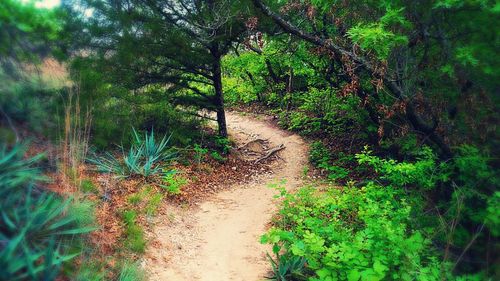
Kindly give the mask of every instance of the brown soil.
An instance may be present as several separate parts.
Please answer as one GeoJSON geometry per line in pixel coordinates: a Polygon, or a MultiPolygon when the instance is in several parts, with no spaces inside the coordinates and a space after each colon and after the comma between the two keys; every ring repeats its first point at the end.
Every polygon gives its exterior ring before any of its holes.
{"type": "Polygon", "coordinates": [[[156,224],[149,236],[150,245],[143,261],[143,265],[148,272],[151,280],[180,280],[193,280],[220,281],[231,280],[254,281],[264,279],[270,268],[266,256],[268,246],[259,244],[259,238],[265,231],[267,225],[276,209],[277,202],[274,196],[278,193],[275,189],[269,188],[269,184],[285,180],[288,189],[300,186],[303,169],[307,162],[307,146],[300,137],[278,129],[267,120],[258,120],[233,112],[226,115],[230,134],[239,146],[256,139],[267,140],[269,148],[282,144],[287,147],[278,153],[279,159],[273,162],[271,171],[263,170],[261,175],[243,183],[235,184],[197,205],[183,207],[169,203],[165,208],[166,212],[156,220],[156,224]]]}

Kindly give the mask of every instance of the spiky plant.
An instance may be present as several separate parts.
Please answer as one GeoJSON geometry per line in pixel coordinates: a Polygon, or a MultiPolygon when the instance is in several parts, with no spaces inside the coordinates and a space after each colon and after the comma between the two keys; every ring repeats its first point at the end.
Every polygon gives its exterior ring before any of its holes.
{"type": "Polygon", "coordinates": [[[292,255],[290,253],[280,254],[278,253],[275,261],[268,253],[267,255],[272,267],[273,276],[272,276],[267,279],[278,281],[298,281],[307,280],[307,276],[304,274],[306,261],[305,258],[292,255]]]}
{"type": "Polygon", "coordinates": [[[171,161],[175,158],[176,153],[167,148],[170,138],[165,135],[159,142],[156,141],[153,130],[150,134],[146,133],[143,138],[134,130],[134,142],[126,154],[122,147],[122,155],[120,159],[108,152],[104,153],[102,156],[89,158],[89,162],[95,164],[98,171],[115,174],[119,177],[125,178],[134,175],[141,175],[145,177],[149,177],[153,175],[165,176],[173,172],[169,170],[165,170],[161,163],[167,163],[171,161]]]}
{"type": "Polygon", "coordinates": [[[59,273],[59,267],[65,262],[75,257],[78,253],[69,251],[70,246],[75,240],[76,235],[91,231],[94,228],[81,226],[78,222],[78,217],[66,212],[71,201],[60,198],[54,194],[38,189],[35,185],[43,178],[38,170],[32,165],[43,156],[36,156],[28,159],[23,158],[26,146],[19,144],[9,150],[5,147],[0,147],[0,207],[0,264],[0,280],[54,280],[59,273]]]}

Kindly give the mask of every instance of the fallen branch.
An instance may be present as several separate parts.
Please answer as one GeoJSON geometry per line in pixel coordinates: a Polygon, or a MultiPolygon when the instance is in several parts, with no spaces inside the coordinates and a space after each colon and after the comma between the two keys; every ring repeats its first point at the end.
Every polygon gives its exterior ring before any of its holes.
{"type": "Polygon", "coordinates": [[[256,164],[263,160],[264,160],[270,157],[274,154],[286,148],[284,145],[285,144],[280,144],[280,145],[276,147],[269,150],[266,155],[263,156],[255,160],[254,164],[256,164]]]}

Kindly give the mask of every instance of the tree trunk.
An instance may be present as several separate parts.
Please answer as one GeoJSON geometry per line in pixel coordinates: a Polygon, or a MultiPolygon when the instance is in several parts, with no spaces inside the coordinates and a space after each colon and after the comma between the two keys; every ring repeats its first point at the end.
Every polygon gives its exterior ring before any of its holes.
{"type": "Polygon", "coordinates": [[[220,136],[226,138],[228,137],[227,128],[225,114],[224,101],[222,84],[221,63],[221,58],[220,54],[216,51],[213,52],[214,59],[213,66],[212,64],[213,70],[213,78],[215,93],[215,102],[217,115],[218,131],[220,136]]]}

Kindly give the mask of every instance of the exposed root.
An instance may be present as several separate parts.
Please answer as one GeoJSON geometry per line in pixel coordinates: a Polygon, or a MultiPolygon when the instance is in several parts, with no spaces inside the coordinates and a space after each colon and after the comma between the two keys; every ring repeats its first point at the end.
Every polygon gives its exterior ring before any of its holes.
{"type": "Polygon", "coordinates": [[[262,161],[263,160],[267,159],[279,151],[280,151],[286,148],[284,144],[280,144],[279,146],[269,149],[267,153],[263,156],[255,160],[254,164],[256,164],[262,161]]]}

